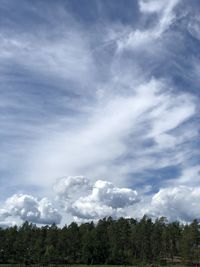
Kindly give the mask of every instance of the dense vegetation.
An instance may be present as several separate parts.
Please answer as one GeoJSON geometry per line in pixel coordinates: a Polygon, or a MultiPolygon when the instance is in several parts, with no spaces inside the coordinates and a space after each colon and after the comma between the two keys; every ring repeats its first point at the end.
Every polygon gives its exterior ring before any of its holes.
{"type": "Polygon", "coordinates": [[[49,263],[70,264],[126,264],[149,263],[158,263],[163,264],[171,262],[177,263],[181,261],[186,264],[198,265],[200,258],[200,235],[198,222],[195,219],[191,224],[183,225],[178,222],[174,222],[168,223],[165,218],[158,219],[154,222],[149,218],[145,216],[140,221],[121,218],[117,220],[110,218],[99,220],[98,224],[90,223],[86,223],[79,225],[73,222],[68,226],[59,229],[56,225],[39,227],[30,223],[26,222],[20,227],[15,226],[5,229],[0,229],[0,263],[24,263],[28,264],[39,263],[44,265],[49,263]]]}

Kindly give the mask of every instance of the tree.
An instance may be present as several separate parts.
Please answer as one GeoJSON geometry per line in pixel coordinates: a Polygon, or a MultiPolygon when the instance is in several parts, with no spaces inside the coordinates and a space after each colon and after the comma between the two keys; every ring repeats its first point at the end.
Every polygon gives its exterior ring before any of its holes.
{"type": "Polygon", "coordinates": [[[81,261],[85,264],[93,264],[94,260],[94,231],[95,227],[93,222],[89,223],[86,223],[81,225],[79,229],[80,230],[81,240],[81,261]]]}
{"type": "Polygon", "coordinates": [[[81,254],[80,255],[81,249],[81,241],[80,237],[79,228],[77,224],[78,223],[72,222],[69,226],[67,230],[67,238],[65,246],[66,246],[67,255],[67,259],[69,263],[78,263],[80,262],[81,254]]]}
{"type": "Polygon", "coordinates": [[[143,262],[149,262],[152,260],[151,241],[151,235],[153,228],[153,224],[151,219],[146,216],[143,216],[143,217],[137,225],[136,232],[136,245],[138,249],[139,253],[139,259],[143,262]]]}
{"type": "Polygon", "coordinates": [[[98,222],[94,231],[93,232],[93,262],[97,264],[103,264],[107,263],[107,261],[109,254],[109,248],[108,229],[108,223],[106,219],[106,218],[103,219],[98,221],[98,222]]]}
{"type": "Polygon", "coordinates": [[[163,234],[165,231],[165,226],[166,228],[165,221],[166,219],[163,217],[160,218],[155,220],[155,222],[152,227],[151,240],[152,257],[154,262],[159,262],[162,260],[165,253],[165,246],[163,242],[163,234]]]}
{"type": "Polygon", "coordinates": [[[200,240],[199,225],[197,220],[194,220],[190,225],[186,225],[184,228],[181,240],[181,255],[185,263],[199,264],[200,246],[200,240]]]}
{"type": "Polygon", "coordinates": [[[187,264],[198,265],[200,258],[200,241],[199,222],[196,220],[189,224],[183,225],[178,222],[169,222],[164,218],[158,218],[153,222],[150,217],[145,216],[140,220],[121,218],[115,220],[110,217],[99,220],[96,224],[92,222],[78,225],[74,222],[67,226],[60,228],[55,225],[38,227],[36,225],[26,222],[19,227],[10,227],[6,229],[0,229],[0,263],[20,264],[24,264],[28,265],[33,264],[82,264],[133,264],[153,263],[158,264],[164,261],[169,262],[176,262],[181,259],[187,264]]]}
{"type": "Polygon", "coordinates": [[[179,256],[180,246],[180,244],[181,230],[182,232],[181,228],[180,223],[176,221],[176,222],[169,223],[167,226],[167,232],[169,240],[169,253],[172,263],[174,260],[174,258],[175,256],[179,256]]]}

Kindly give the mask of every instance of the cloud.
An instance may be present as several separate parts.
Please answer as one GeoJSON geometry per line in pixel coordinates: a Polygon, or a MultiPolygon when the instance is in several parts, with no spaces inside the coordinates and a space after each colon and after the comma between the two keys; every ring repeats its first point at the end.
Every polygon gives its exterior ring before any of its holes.
{"type": "Polygon", "coordinates": [[[188,186],[192,183],[193,185],[198,186],[200,178],[200,166],[198,165],[193,165],[183,169],[183,170],[180,176],[174,182],[174,184],[179,185],[183,185],[183,184],[188,186]]]}
{"type": "Polygon", "coordinates": [[[91,188],[91,192],[87,191],[88,189],[89,180],[83,177],[69,177],[58,181],[58,187],[54,186],[55,192],[59,197],[62,196],[62,199],[65,203],[65,207],[67,212],[71,213],[76,220],[89,220],[94,219],[96,220],[108,216],[118,217],[124,213],[123,209],[138,202],[139,198],[137,192],[129,188],[121,188],[117,187],[112,183],[107,181],[101,180],[96,181],[91,188]],[[60,183],[64,183],[64,191],[57,190],[59,186],[60,188],[60,183]],[[74,187],[78,191],[79,195],[74,196],[74,187]],[[69,197],[68,191],[71,191],[72,188],[71,196],[73,197],[69,197]],[[86,192],[85,189],[85,184],[86,186],[86,192]]]}
{"type": "Polygon", "coordinates": [[[164,216],[171,220],[177,220],[189,222],[195,219],[200,219],[199,205],[200,201],[200,187],[180,186],[172,187],[160,189],[159,192],[154,195],[151,202],[146,210],[141,211],[154,217],[164,216]]]}
{"type": "Polygon", "coordinates": [[[188,28],[189,35],[190,33],[192,37],[193,37],[199,41],[200,41],[200,19],[199,15],[195,14],[189,21],[187,26],[188,28]]]}
{"type": "Polygon", "coordinates": [[[9,227],[13,227],[13,226],[17,225],[17,222],[13,221],[0,221],[0,228],[4,229],[9,227]]]}
{"type": "Polygon", "coordinates": [[[4,208],[0,210],[0,217],[4,219],[10,216],[17,217],[23,221],[27,221],[40,224],[50,224],[54,223],[59,224],[61,220],[61,216],[58,211],[54,208],[52,204],[47,198],[43,198],[39,200],[34,197],[30,195],[22,194],[16,194],[11,197],[7,199],[5,203],[4,208]]]}
{"type": "MultiPolygon", "coordinates": [[[[44,184],[68,173],[75,176],[79,173],[91,177],[96,180],[100,177],[109,177],[113,182],[116,177],[116,173],[125,180],[129,173],[136,173],[150,169],[154,169],[176,164],[181,164],[186,162],[187,158],[182,157],[191,147],[185,142],[193,137],[187,131],[192,130],[195,134],[196,125],[183,131],[181,130],[185,123],[196,114],[196,98],[188,93],[175,93],[173,89],[169,90],[170,85],[165,81],[161,81],[154,78],[147,82],[138,86],[131,88],[133,94],[125,96],[117,95],[113,98],[103,99],[101,103],[92,110],[86,120],[81,120],[77,129],[69,129],[65,123],[60,125],[60,129],[54,134],[45,136],[37,143],[32,151],[32,156],[28,171],[30,179],[33,183],[44,184]],[[185,144],[180,150],[178,145],[185,144]],[[32,176],[30,174],[33,169],[32,176]]],[[[58,186],[65,192],[65,183],[63,178],[58,186]]],[[[122,184],[126,182],[123,179],[122,184]]]]}
{"type": "MultiPolygon", "coordinates": [[[[66,82],[66,80],[75,80],[79,83],[89,82],[89,78],[95,69],[92,57],[90,54],[89,45],[87,38],[83,33],[81,27],[68,12],[59,5],[53,5],[54,14],[50,17],[49,15],[52,11],[48,5],[35,3],[28,6],[25,4],[21,7],[27,12],[31,12],[30,9],[35,9],[35,19],[41,19],[48,21],[48,25],[43,20],[43,24],[39,25],[36,23],[31,24],[31,31],[19,26],[17,22],[11,31],[5,26],[1,32],[0,37],[0,57],[4,71],[9,72],[7,69],[8,64],[12,65],[13,64],[18,65],[18,67],[30,72],[35,73],[41,77],[43,76],[43,80],[47,80],[49,79],[58,81],[59,79],[66,82]],[[44,9],[46,10],[45,14],[39,13],[44,9]],[[47,29],[51,24],[51,30],[47,29]]],[[[12,16],[7,18],[12,23],[12,16]]]]}
{"type": "Polygon", "coordinates": [[[123,208],[127,206],[131,205],[138,201],[137,192],[131,189],[127,188],[120,188],[116,187],[113,183],[106,181],[101,180],[97,180],[94,185],[93,188],[91,195],[86,198],[86,200],[103,203],[104,204],[113,208],[123,208]]]}
{"type": "Polygon", "coordinates": [[[34,71],[40,75],[44,75],[45,78],[49,75],[56,78],[67,79],[73,80],[79,78],[79,83],[84,80],[89,79],[88,66],[93,64],[86,47],[84,47],[83,38],[81,41],[79,33],[74,32],[66,34],[61,40],[51,40],[43,39],[38,36],[8,36],[4,37],[0,36],[1,45],[0,50],[1,51],[0,56],[2,63],[6,61],[12,63],[13,61],[28,70],[34,71]],[[40,41],[37,40],[40,38],[40,41]]]}
{"type": "Polygon", "coordinates": [[[31,159],[32,152],[36,142],[42,139],[45,132],[51,136],[56,132],[60,132],[58,124],[62,121],[65,125],[73,127],[75,123],[74,116],[78,122],[78,118],[88,109],[88,99],[91,95],[92,87],[90,83],[94,83],[92,77],[95,76],[95,65],[93,60],[89,37],[82,28],[72,17],[62,5],[52,3],[53,8],[48,5],[40,3],[27,4],[23,2],[21,8],[25,14],[31,14],[31,25],[29,29],[26,28],[27,23],[20,17],[19,21],[12,17],[12,4],[10,1],[6,6],[10,11],[6,19],[9,25],[5,24],[0,34],[0,55],[1,65],[0,70],[1,76],[0,81],[3,85],[0,90],[1,97],[0,104],[1,113],[0,116],[0,135],[2,142],[2,151],[0,154],[1,165],[0,172],[5,173],[7,183],[31,184],[29,178],[25,177],[28,173],[24,174],[24,161],[31,159]],[[15,172],[15,176],[9,175],[11,169],[15,172]],[[42,15],[41,10],[45,10],[42,15]],[[42,22],[37,25],[37,21],[42,22]],[[13,27],[9,27],[12,23],[13,27]],[[53,14],[49,16],[52,11],[53,14]]]}
{"type": "Polygon", "coordinates": [[[81,200],[77,200],[71,207],[69,207],[67,211],[72,214],[74,220],[78,222],[86,222],[91,220],[96,221],[99,219],[106,217],[112,216],[114,218],[124,216],[125,212],[121,209],[113,209],[112,207],[101,204],[88,201],[84,199],[79,199],[81,200]]]}
{"type": "Polygon", "coordinates": [[[168,1],[166,0],[162,1],[154,0],[149,1],[141,0],[139,3],[140,11],[146,15],[146,14],[151,13],[157,13],[158,17],[158,20],[155,25],[151,28],[150,28],[143,30],[137,29],[134,31],[129,32],[127,36],[119,39],[117,42],[118,48],[118,52],[122,52],[124,50],[139,49],[140,51],[143,47],[146,51],[148,50],[155,49],[156,45],[154,42],[159,40],[163,34],[170,26],[174,21],[176,17],[173,11],[175,7],[179,2],[179,0],[172,0],[168,1]],[[152,42],[154,43],[154,47],[152,46],[152,42]],[[149,49],[149,45],[151,45],[151,49],[149,49]]]}
{"type": "Polygon", "coordinates": [[[151,1],[144,0],[140,0],[139,3],[140,11],[143,13],[158,13],[165,12],[165,10],[168,6],[169,9],[171,9],[180,1],[178,0],[165,0],[161,1],[157,0],[149,0],[151,1]]]}
{"type": "Polygon", "coordinates": [[[87,194],[90,189],[92,188],[90,184],[90,182],[86,177],[82,176],[70,176],[68,177],[63,177],[57,180],[54,184],[53,189],[55,193],[59,199],[68,199],[70,202],[70,199],[73,199],[77,197],[77,195],[83,194],[87,194]]]}

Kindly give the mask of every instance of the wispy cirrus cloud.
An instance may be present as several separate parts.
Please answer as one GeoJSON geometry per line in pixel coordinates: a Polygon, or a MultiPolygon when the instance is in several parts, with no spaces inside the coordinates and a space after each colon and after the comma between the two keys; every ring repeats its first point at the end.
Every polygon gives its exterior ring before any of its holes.
{"type": "MultiPolygon", "coordinates": [[[[178,164],[185,164],[188,159],[185,155],[190,149],[190,144],[187,144],[180,149],[181,144],[184,144],[192,136],[187,132],[178,132],[177,128],[184,126],[182,125],[195,115],[196,109],[195,98],[187,94],[176,95],[173,91],[165,93],[167,86],[164,82],[160,82],[156,80],[151,81],[133,89],[133,96],[117,96],[113,99],[108,99],[103,110],[101,105],[92,111],[92,115],[86,122],[82,121],[78,128],[72,132],[63,126],[61,133],[56,133],[51,138],[46,141],[41,140],[35,149],[35,157],[31,160],[31,164],[35,163],[35,167],[37,174],[33,172],[33,179],[37,178],[39,181],[43,177],[42,182],[53,180],[57,177],[62,176],[66,173],[74,175],[78,173],[96,178],[101,177],[108,177],[114,181],[117,172],[118,177],[128,178],[129,173],[136,173],[178,164]],[[40,153],[39,162],[37,157],[40,153]],[[130,151],[130,144],[133,149],[130,151]]],[[[195,138],[195,125],[193,136],[195,138]]],[[[118,180],[120,183],[125,181],[118,180]]]]}
{"type": "Polygon", "coordinates": [[[155,24],[156,25],[146,29],[136,29],[135,31],[131,31],[127,36],[123,38],[118,41],[118,51],[120,51],[128,49],[137,49],[142,50],[142,46],[144,50],[149,49],[149,46],[151,46],[150,50],[151,49],[156,46],[155,45],[155,41],[160,41],[158,40],[162,38],[162,36],[165,32],[175,20],[176,16],[173,10],[179,2],[179,0],[162,1],[162,2],[155,0],[149,1],[145,1],[141,0],[140,2],[139,0],[139,5],[141,13],[148,15],[154,13],[158,14],[157,15],[158,19],[155,24]],[[152,44],[153,46],[150,45],[152,44]]]}

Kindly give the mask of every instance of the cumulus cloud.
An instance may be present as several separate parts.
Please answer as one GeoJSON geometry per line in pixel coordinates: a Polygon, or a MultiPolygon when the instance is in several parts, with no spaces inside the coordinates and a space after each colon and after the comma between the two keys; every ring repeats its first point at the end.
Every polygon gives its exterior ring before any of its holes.
{"type": "Polygon", "coordinates": [[[85,198],[88,201],[97,202],[102,203],[113,208],[123,208],[127,206],[131,205],[138,201],[138,197],[136,191],[129,188],[120,188],[116,187],[113,183],[107,181],[99,180],[98,179],[93,186],[92,194],[85,198]]]}
{"type": "Polygon", "coordinates": [[[94,219],[98,219],[103,217],[110,216],[116,217],[125,214],[123,209],[138,202],[139,200],[138,195],[136,191],[129,188],[120,188],[116,186],[112,183],[107,181],[102,180],[98,180],[90,187],[88,187],[89,181],[86,177],[79,176],[72,177],[62,178],[54,188],[56,194],[64,200],[65,200],[65,205],[66,211],[71,213],[75,219],[83,219],[87,220],[94,219]],[[78,195],[74,196],[73,192],[74,188],[78,190],[79,198],[78,195]],[[72,196],[73,197],[69,197],[69,191],[72,196]],[[60,190],[61,187],[64,190],[60,190]],[[89,189],[91,191],[87,191],[89,189]],[[87,195],[83,195],[87,193],[87,195]],[[86,184],[86,190],[85,189],[86,184]]]}
{"type": "Polygon", "coordinates": [[[177,186],[178,187],[171,187],[160,189],[159,192],[154,195],[151,202],[148,207],[147,204],[147,209],[143,209],[142,212],[154,217],[164,216],[171,220],[179,220],[188,222],[194,219],[200,219],[200,187],[177,186]]]}
{"type": "Polygon", "coordinates": [[[58,198],[65,199],[73,199],[77,197],[77,195],[80,195],[80,189],[82,194],[86,194],[89,192],[87,191],[91,189],[90,181],[85,177],[83,176],[71,176],[67,177],[63,177],[57,180],[54,185],[53,188],[53,189],[56,194],[58,198]]]}
{"type": "Polygon", "coordinates": [[[23,221],[27,221],[40,224],[45,224],[60,223],[61,219],[61,216],[58,211],[54,208],[52,204],[47,198],[43,198],[40,200],[30,195],[22,194],[16,194],[11,197],[7,199],[5,203],[4,208],[0,210],[0,217],[4,219],[10,216],[17,217],[23,221]]]}
{"type": "Polygon", "coordinates": [[[80,199],[76,201],[73,205],[68,208],[67,211],[71,213],[73,217],[74,220],[80,222],[91,220],[93,220],[95,221],[102,218],[106,217],[111,216],[114,218],[119,217],[125,215],[125,212],[121,209],[113,209],[112,207],[108,206],[95,202],[91,202],[85,199],[80,198],[80,199]]]}

